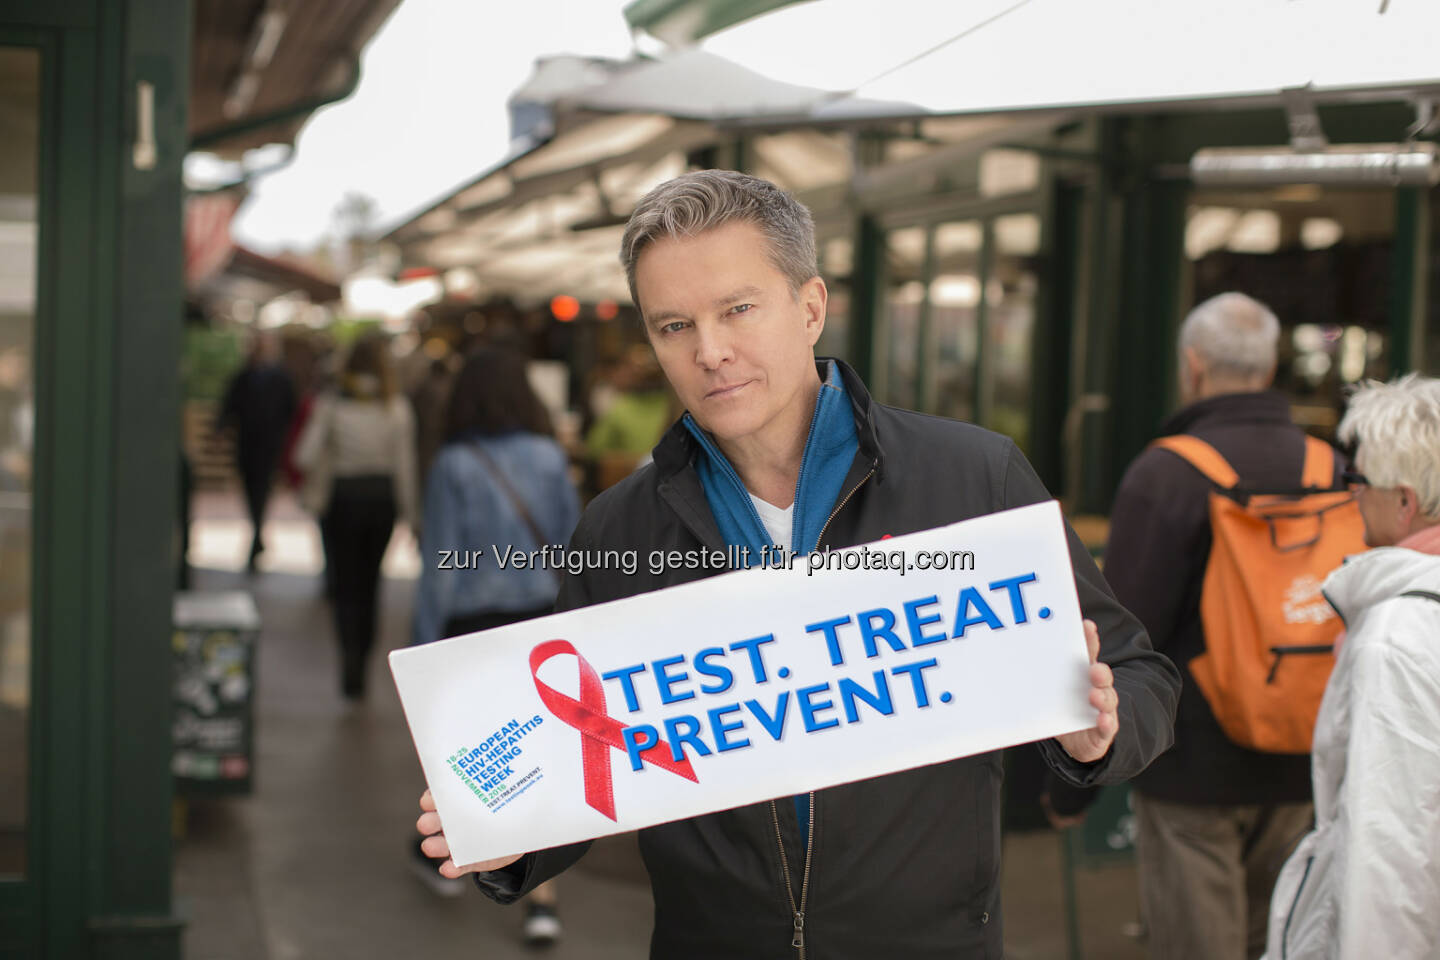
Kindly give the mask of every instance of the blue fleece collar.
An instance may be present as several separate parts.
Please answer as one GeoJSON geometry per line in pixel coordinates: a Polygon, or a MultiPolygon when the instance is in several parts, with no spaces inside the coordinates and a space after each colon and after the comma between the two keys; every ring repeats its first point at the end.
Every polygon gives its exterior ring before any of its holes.
{"type": "MultiPolygon", "coordinates": [[[[837,499],[859,446],[851,404],[836,363],[828,360],[803,453],[795,497],[791,542],[779,545],[801,554],[813,551],[837,499]]],[[[728,546],[749,546],[752,560],[758,563],[760,547],[772,544],[748,491],[727,458],[687,412],[682,420],[702,450],[694,465],[717,525],[728,546]]]]}

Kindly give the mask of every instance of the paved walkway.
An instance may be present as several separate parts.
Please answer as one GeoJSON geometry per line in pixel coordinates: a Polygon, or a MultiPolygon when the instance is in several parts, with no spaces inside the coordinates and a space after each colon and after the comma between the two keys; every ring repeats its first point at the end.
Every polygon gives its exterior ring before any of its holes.
{"type": "MultiPolygon", "coordinates": [[[[204,590],[250,589],[264,621],[257,660],[255,784],[249,797],[194,799],[185,806],[183,839],[176,845],[175,894],[178,909],[191,919],[184,938],[186,960],[449,960],[453,958],[504,960],[532,955],[518,944],[519,910],[497,907],[476,893],[452,900],[437,898],[409,873],[407,851],[423,781],[382,653],[406,642],[415,562],[401,544],[388,561],[381,602],[381,636],[371,666],[369,699],[360,706],[345,704],[338,692],[338,657],[305,517],[286,497],[272,511],[260,573],[248,578],[240,571],[248,538],[237,498],[206,493],[197,499],[192,561],[200,555],[209,567],[195,571],[193,587],[204,590]]],[[[558,960],[645,958],[653,908],[632,841],[604,841],[559,881],[565,938],[547,955],[558,960]]],[[[1013,960],[1067,959],[1058,842],[1053,834],[1007,837],[1005,887],[1007,954],[1013,960]]],[[[1081,925],[1087,958],[1140,960],[1140,949],[1121,929],[1135,917],[1134,870],[1121,866],[1080,876],[1081,925]]]]}
{"type": "MultiPolygon", "coordinates": [[[[519,945],[520,910],[496,906],[474,891],[454,900],[437,897],[409,872],[408,849],[423,781],[383,653],[405,643],[414,581],[388,577],[383,584],[379,646],[371,661],[369,697],[357,707],[340,698],[338,654],[318,576],[200,569],[191,586],[201,590],[251,589],[264,623],[257,656],[255,788],[248,798],[194,798],[185,805],[185,836],[176,846],[175,899],[190,922],[185,935],[186,960],[389,960],[467,958],[502,960],[534,955],[519,945]]],[[[634,845],[611,840],[560,880],[561,914],[568,935],[546,955],[557,960],[627,960],[645,956],[653,911],[634,845]]],[[[279,502],[268,525],[264,568],[293,568],[304,562],[305,520],[290,501],[279,502]]],[[[197,519],[208,537],[228,530],[239,514],[234,504],[209,495],[198,502],[197,519]]],[[[237,541],[233,566],[241,566],[248,535],[237,541]]]]}

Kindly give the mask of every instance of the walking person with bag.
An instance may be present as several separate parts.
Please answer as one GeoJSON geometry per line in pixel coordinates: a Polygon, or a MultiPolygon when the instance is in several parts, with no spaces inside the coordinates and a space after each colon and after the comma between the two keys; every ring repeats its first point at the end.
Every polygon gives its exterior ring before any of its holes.
{"type": "Polygon", "coordinates": [[[414,530],[417,498],[413,416],[408,403],[397,390],[387,337],[368,333],[352,345],[338,393],[319,398],[297,445],[294,462],[306,473],[305,506],[319,518],[333,568],[333,616],[342,659],[341,690],[347,700],[363,700],[369,655],[375,641],[378,588],[381,564],[398,517],[414,530]]]}
{"type": "Polygon", "coordinates": [[[1336,489],[1343,467],[1333,450],[1292,424],[1285,395],[1269,389],[1275,370],[1279,321],[1265,305],[1239,293],[1226,293],[1198,305],[1182,324],[1179,339],[1182,408],[1161,427],[1162,436],[1131,464],[1116,495],[1103,573],[1119,599],[1145,626],[1156,648],[1180,667],[1183,679],[1174,746],[1134,780],[1142,916],[1148,931],[1148,953],[1157,960],[1255,960],[1264,950],[1269,896],[1283,861],[1312,820],[1309,753],[1315,717],[1333,659],[1331,647],[1342,626],[1319,593],[1320,582],[1347,555],[1362,550],[1360,514],[1348,492],[1336,489]]]}
{"type": "MultiPolygon", "coordinates": [[[[434,459],[426,482],[421,543],[422,569],[415,608],[413,642],[419,644],[503,626],[551,613],[559,582],[559,571],[529,562],[522,566],[507,561],[506,554],[528,553],[568,541],[579,516],[579,500],[569,476],[567,455],[555,440],[550,416],[527,380],[523,357],[486,347],[468,357],[456,380],[446,414],[446,442],[434,459]]],[[[522,933],[527,944],[538,946],[552,942],[560,935],[553,884],[545,884],[530,894],[522,933]]],[[[418,836],[412,849],[418,876],[439,893],[458,896],[468,885],[464,880],[442,877],[436,869],[443,859],[433,860],[420,851],[418,836]]]]}

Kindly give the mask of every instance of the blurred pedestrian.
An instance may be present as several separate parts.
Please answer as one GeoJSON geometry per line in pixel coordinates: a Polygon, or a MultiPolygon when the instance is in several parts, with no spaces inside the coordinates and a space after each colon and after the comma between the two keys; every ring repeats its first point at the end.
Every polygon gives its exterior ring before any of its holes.
{"type": "MultiPolygon", "coordinates": [[[[1201,614],[1201,596],[1212,539],[1209,499],[1213,487],[1209,478],[1173,451],[1151,447],[1130,464],[1115,499],[1103,573],[1119,600],[1142,621],[1156,648],[1181,668],[1183,679],[1174,746],[1134,779],[1140,897],[1150,956],[1158,960],[1253,960],[1263,952],[1269,896],[1282,861],[1312,820],[1308,753],[1276,754],[1248,748],[1230,739],[1195,679],[1193,661],[1206,652],[1208,642],[1201,614]]],[[[1160,433],[1203,439],[1235,470],[1244,489],[1298,489],[1307,450],[1305,434],[1291,422],[1287,397],[1270,389],[1275,369],[1279,321],[1265,305],[1239,293],[1226,293],[1200,304],[1186,318],[1179,334],[1182,409],[1162,425],[1160,433]]],[[[1331,460],[1326,470],[1336,482],[1340,471],[1331,460]]]]}
{"type": "Polygon", "coordinates": [[[368,655],[374,643],[380,567],[397,518],[416,528],[416,478],[413,417],[408,402],[397,391],[387,337],[366,333],[352,346],[337,393],[318,399],[297,446],[295,460],[313,491],[307,505],[319,515],[334,569],[334,621],[342,658],[341,689],[347,700],[364,698],[368,655]]]}
{"type": "Polygon", "coordinates": [[[1348,627],[1317,718],[1313,751],[1313,777],[1317,822],[1284,866],[1270,906],[1268,952],[1270,960],[1432,959],[1440,948],[1440,380],[1411,375],[1388,384],[1370,383],[1355,390],[1339,429],[1341,442],[1357,444],[1354,484],[1370,550],[1352,558],[1324,581],[1323,594],[1348,627]]]}
{"type": "Polygon", "coordinates": [[[649,460],[652,449],[681,412],[666,386],[663,375],[651,349],[643,344],[631,347],[610,372],[610,385],[615,392],[586,435],[585,446],[595,466],[595,485],[597,492],[606,489],[649,460]]]}
{"type": "Polygon", "coordinates": [[[216,430],[229,429],[234,431],[237,467],[241,476],[253,532],[247,567],[252,573],[256,568],[257,558],[264,549],[262,534],[264,515],[275,473],[280,464],[288,429],[296,408],[296,395],[291,377],[280,363],[279,339],[273,332],[256,332],[246,364],[227,386],[216,423],[216,430]]]}
{"type": "Polygon", "coordinates": [[[417,464],[421,491],[426,488],[430,468],[436,455],[445,442],[446,420],[449,401],[455,379],[455,354],[447,350],[445,355],[431,359],[423,377],[409,394],[416,422],[417,464]]]}
{"type": "MultiPolygon", "coordinates": [[[[501,569],[495,554],[510,548],[523,553],[568,542],[579,515],[578,497],[569,477],[567,456],[556,442],[549,414],[527,380],[523,357],[507,351],[484,347],[470,356],[456,378],[446,412],[445,444],[436,456],[426,485],[421,543],[422,567],[414,618],[414,642],[418,644],[498,627],[551,613],[558,585],[558,571],[534,565],[501,569]]],[[[547,882],[529,895],[523,929],[526,942],[535,945],[552,942],[561,934],[553,885],[547,882]]],[[[457,895],[470,885],[464,880],[442,877],[437,870],[444,858],[433,860],[422,853],[418,836],[412,849],[418,876],[439,893],[457,895]]]]}

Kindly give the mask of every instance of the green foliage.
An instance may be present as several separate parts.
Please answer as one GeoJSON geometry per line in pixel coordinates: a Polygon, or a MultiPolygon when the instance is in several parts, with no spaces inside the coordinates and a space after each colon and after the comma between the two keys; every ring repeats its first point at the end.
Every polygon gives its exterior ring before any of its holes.
{"type": "Polygon", "coordinates": [[[206,400],[219,401],[231,376],[242,364],[244,359],[242,334],[238,329],[216,330],[195,326],[187,326],[184,331],[181,364],[182,391],[185,400],[206,400]]]}

